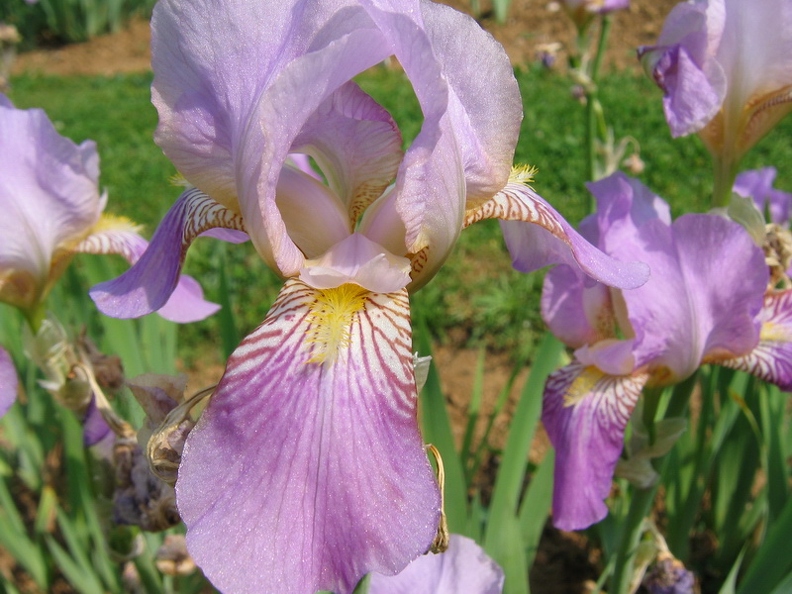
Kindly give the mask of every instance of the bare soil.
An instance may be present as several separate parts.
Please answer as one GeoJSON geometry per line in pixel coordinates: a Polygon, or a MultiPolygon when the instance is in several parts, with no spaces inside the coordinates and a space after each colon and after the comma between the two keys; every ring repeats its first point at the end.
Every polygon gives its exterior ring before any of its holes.
{"type": "MultiPolygon", "coordinates": [[[[147,20],[132,20],[121,32],[96,38],[89,42],[28,52],[19,56],[13,69],[14,75],[25,71],[57,75],[110,75],[122,73],[147,71],[150,66],[149,40],[150,36],[147,20]]],[[[495,23],[490,0],[481,0],[481,13],[478,20],[505,48],[513,64],[519,66],[537,60],[543,47],[555,43],[561,43],[558,64],[563,64],[569,48],[574,44],[575,28],[559,9],[558,2],[543,0],[513,0],[507,21],[503,24],[495,23]]],[[[635,51],[638,46],[654,43],[661,29],[664,18],[677,0],[633,0],[629,9],[614,13],[609,45],[604,66],[624,70],[638,70],[635,51]]],[[[467,0],[444,0],[445,3],[469,13],[471,3],[467,0]]]]}

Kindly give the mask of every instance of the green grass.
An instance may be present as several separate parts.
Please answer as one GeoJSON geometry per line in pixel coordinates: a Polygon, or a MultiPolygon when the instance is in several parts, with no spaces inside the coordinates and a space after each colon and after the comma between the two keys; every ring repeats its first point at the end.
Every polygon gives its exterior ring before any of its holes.
{"type": "MultiPolygon", "coordinates": [[[[79,141],[89,138],[97,142],[101,159],[101,183],[109,195],[108,210],[144,224],[148,235],[180,192],[169,181],[175,170],[151,139],[158,118],[150,100],[150,74],[109,77],[74,77],[22,76],[14,79],[11,97],[18,107],[43,107],[63,134],[79,141]]],[[[436,339],[469,345],[485,344],[494,349],[529,350],[542,326],[537,307],[542,276],[513,272],[496,223],[490,221],[466,230],[444,268],[428,286],[414,296],[414,309],[427,321],[436,339]]],[[[712,187],[709,156],[696,136],[672,140],[663,116],[659,92],[647,79],[619,73],[603,80],[600,99],[617,137],[630,135],[639,141],[646,170],[638,178],[670,202],[675,216],[689,211],[706,211],[712,187]]],[[[536,68],[517,72],[526,112],[514,161],[535,165],[539,171],[534,187],[573,223],[585,216],[586,202],[583,124],[584,108],[572,98],[570,81],[556,74],[536,68]]],[[[224,262],[231,286],[234,313],[241,332],[249,331],[262,320],[279,289],[280,280],[261,263],[251,246],[229,246],[224,262]]],[[[421,127],[421,112],[403,72],[379,66],[358,78],[362,87],[392,112],[408,143],[421,127]]],[[[792,121],[789,117],[746,158],[745,168],[773,165],[779,168],[777,187],[792,191],[792,171],[782,165],[792,161],[792,145],[788,142],[792,121]]],[[[219,298],[219,256],[211,240],[199,240],[191,251],[186,270],[200,279],[210,299],[219,298]]],[[[180,330],[183,346],[217,343],[219,321],[212,319],[180,330]]],[[[205,353],[187,348],[188,359],[205,353]]]]}

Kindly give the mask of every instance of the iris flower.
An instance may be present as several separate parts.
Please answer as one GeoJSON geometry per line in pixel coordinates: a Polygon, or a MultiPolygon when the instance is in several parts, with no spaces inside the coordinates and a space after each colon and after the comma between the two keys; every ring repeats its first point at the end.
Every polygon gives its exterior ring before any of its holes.
{"type": "Polygon", "coordinates": [[[790,222],[790,209],[792,205],[792,194],[772,187],[778,171],[773,167],[766,167],[761,169],[744,171],[737,175],[734,186],[733,191],[744,197],[752,198],[760,212],[769,214],[770,222],[777,225],[788,227],[790,222]]]}
{"type": "Polygon", "coordinates": [[[430,547],[439,525],[440,494],[419,433],[408,294],[427,282],[447,257],[464,225],[486,218],[512,219],[514,245],[530,251],[517,259],[525,270],[555,262],[576,263],[605,282],[634,287],[646,280],[647,268],[613,261],[584,241],[548,204],[510,173],[521,117],[521,98],[507,57],[501,47],[471,19],[445,6],[422,1],[359,1],[225,2],[166,0],[157,4],[152,20],[153,100],[161,118],[155,139],[192,187],[171,208],[138,264],[117,279],[92,290],[99,308],[111,315],[130,318],[157,308],[168,296],[191,239],[211,228],[247,233],[260,256],[285,282],[262,325],[245,339],[229,359],[224,376],[185,445],[175,490],[190,552],[216,587],[228,592],[311,592],[322,589],[348,593],[368,571],[394,575],[430,547]],[[351,79],[394,55],[412,84],[424,117],[422,129],[405,153],[396,122],[351,79]]]}
{"type": "MultiPolygon", "coordinates": [[[[0,96],[0,199],[3,214],[0,223],[0,300],[20,309],[35,328],[42,319],[45,298],[76,253],[117,253],[134,263],[148,244],[138,233],[138,228],[128,220],[103,213],[107,198],[98,188],[99,160],[95,142],[87,140],[78,145],[58,133],[41,109],[17,110],[5,96],[0,96]]],[[[202,319],[217,310],[216,305],[203,301],[201,289],[194,280],[187,277],[181,280],[178,293],[160,314],[174,321],[184,322],[202,319]]]]}
{"type": "Polygon", "coordinates": [[[792,110],[792,4],[787,0],[760,0],[752,3],[739,0],[699,0],[678,4],[668,16],[656,46],[639,48],[639,53],[646,69],[664,92],[664,110],[673,136],[681,136],[697,132],[716,159],[716,196],[720,196],[720,206],[727,202],[740,158],[782,118],[792,110]]]}
{"type": "MultiPolygon", "coordinates": [[[[89,140],[78,145],[59,134],[41,109],[17,110],[6,97],[0,94],[0,209],[4,215],[0,219],[0,300],[23,311],[35,335],[39,331],[44,317],[46,296],[76,253],[119,253],[134,263],[148,244],[137,232],[137,227],[125,219],[102,213],[107,197],[98,191],[99,160],[95,143],[89,140]]],[[[182,322],[202,319],[215,311],[217,306],[202,300],[202,290],[192,278],[184,277],[178,281],[173,297],[159,312],[163,317],[182,322]]],[[[16,391],[16,375],[11,382],[11,362],[7,354],[0,354],[0,412],[4,412],[13,401],[16,391]]]]}
{"type": "Polygon", "coordinates": [[[369,594],[452,594],[456,593],[477,594],[499,594],[503,591],[504,577],[502,569],[482,550],[476,542],[466,537],[454,534],[450,538],[449,549],[442,554],[422,556],[410,563],[405,570],[394,576],[386,576],[372,573],[369,586],[369,594]]]}
{"type": "Polygon", "coordinates": [[[542,314],[552,332],[575,351],[572,363],[550,375],[545,388],[543,421],[557,453],[553,511],[555,524],[564,530],[581,529],[601,520],[608,512],[603,500],[608,496],[614,469],[622,451],[625,428],[643,388],[673,385],[692,375],[701,364],[714,363],[745,370],[786,389],[792,389],[792,292],[768,290],[769,273],[763,254],[742,226],[718,215],[686,214],[672,223],[668,205],[639,182],[620,174],[615,175],[588,186],[598,200],[598,212],[582,222],[583,234],[614,258],[638,258],[650,265],[653,274],[645,285],[632,291],[618,291],[590,281],[570,266],[559,266],[548,272],[543,290],[542,314]]]}

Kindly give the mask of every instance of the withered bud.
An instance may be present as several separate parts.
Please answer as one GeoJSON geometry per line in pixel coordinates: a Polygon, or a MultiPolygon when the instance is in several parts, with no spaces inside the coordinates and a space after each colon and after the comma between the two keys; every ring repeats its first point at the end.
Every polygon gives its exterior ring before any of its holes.
{"type": "Polygon", "coordinates": [[[83,414],[91,400],[92,391],[87,373],[78,367],[82,364],[80,355],[68,338],[66,331],[60,323],[49,315],[42,322],[38,331],[34,336],[25,325],[23,341],[26,356],[37,365],[46,378],[39,381],[40,385],[49,392],[62,404],[73,411],[83,414]]]}
{"type": "Polygon", "coordinates": [[[15,45],[21,42],[22,38],[17,28],[13,25],[11,25],[0,22],[0,45],[15,45]]]}
{"type": "Polygon", "coordinates": [[[135,525],[146,531],[161,531],[176,525],[181,521],[176,506],[174,488],[160,480],[152,473],[140,447],[132,436],[131,438],[118,438],[114,450],[114,460],[116,468],[116,490],[113,503],[114,519],[116,523],[135,525]]]}
{"type": "Polygon", "coordinates": [[[787,273],[792,263],[792,232],[776,224],[767,224],[763,248],[765,259],[770,271],[769,289],[786,289],[792,287],[792,283],[787,273]]]}
{"type": "Polygon", "coordinates": [[[184,535],[167,535],[163,543],[157,551],[155,555],[155,562],[156,566],[161,573],[171,576],[186,576],[192,573],[197,569],[194,561],[188,552],[184,535]]]}
{"type": "Polygon", "coordinates": [[[154,475],[169,485],[174,485],[185,441],[196,422],[192,415],[193,409],[205,400],[213,391],[213,387],[202,391],[185,400],[183,396],[187,378],[177,377],[148,375],[139,377],[127,383],[147,415],[146,423],[138,433],[139,443],[144,444],[147,459],[154,475]]]}
{"type": "Polygon", "coordinates": [[[84,357],[89,361],[93,370],[97,382],[103,389],[115,392],[124,384],[124,373],[121,358],[115,355],[107,355],[103,353],[98,349],[90,338],[83,331],[78,339],[77,344],[84,357]]]}

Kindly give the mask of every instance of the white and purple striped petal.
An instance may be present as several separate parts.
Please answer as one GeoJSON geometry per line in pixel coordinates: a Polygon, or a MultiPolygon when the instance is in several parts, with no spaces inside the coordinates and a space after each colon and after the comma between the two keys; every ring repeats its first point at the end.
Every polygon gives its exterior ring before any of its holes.
{"type": "Polygon", "coordinates": [[[514,268],[522,272],[531,272],[552,264],[565,264],[581,269],[589,276],[607,285],[628,289],[637,287],[645,283],[649,277],[649,269],[645,264],[630,257],[620,261],[609,256],[587,241],[553,208],[531,188],[523,184],[510,182],[505,188],[491,199],[467,214],[464,224],[469,225],[480,220],[491,218],[500,219],[505,241],[512,256],[514,268]]]}
{"type": "Polygon", "coordinates": [[[418,430],[408,301],[405,290],[389,294],[374,294],[354,284],[322,291],[289,279],[263,324],[241,344],[228,363],[227,372],[186,444],[176,486],[179,510],[188,528],[187,539],[191,554],[217,588],[240,593],[270,591],[311,594],[320,588],[348,594],[367,571],[395,574],[430,547],[439,523],[440,496],[418,430]]]}
{"type": "Polygon", "coordinates": [[[759,343],[749,354],[735,358],[721,359],[714,361],[728,367],[743,370],[778,386],[785,391],[792,391],[792,290],[778,292],[770,292],[765,296],[764,305],[757,318],[761,325],[759,343]]]}
{"type": "Polygon", "coordinates": [[[369,585],[369,594],[477,594],[499,594],[503,591],[504,577],[503,571],[472,539],[452,533],[448,548],[444,553],[423,555],[408,565],[406,569],[394,576],[387,576],[376,573],[371,574],[369,585]]]}
{"type": "Polygon", "coordinates": [[[13,362],[8,352],[0,346],[0,418],[4,415],[15,401],[17,396],[18,378],[13,362]]]}
{"type": "Polygon", "coordinates": [[[204,318],[217,310],[217,306],[202,300],[202,291],[195,281],[180,275],[186,251],[192,241],[206,231],[216,227],[241,231],[245,230],[240,218],[196,189],[185,191],[168,213],[156,231],[147,250],[145,240],[133,233],[98,233],[81,246],[82,251],[96,253],[120,253],[135,265],[118,278],[96,285],[89,293],[102,313],[120,318],[138,317],[168,307],[160,313],[175,321],[191,321],[204,318]]]}
{"type": "Polygon", "coordinates": [[[576,530],[585,528],[603,519],[609,512],[604,500],[609,496],[614,470],[623,448],[624,430],[648,377],[647,372],[621,376],[609,376],[596,368],[575,362],[551,374],[546,383],[543,404],[542,420],[556,452],[553,504],[554,525],[564,530],[576,530]]]}

